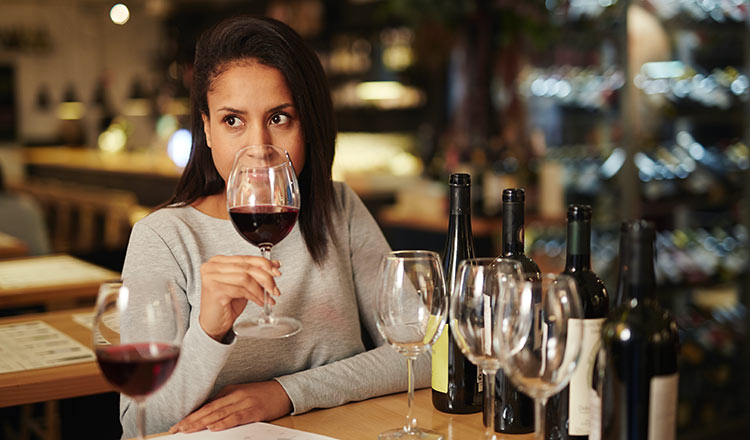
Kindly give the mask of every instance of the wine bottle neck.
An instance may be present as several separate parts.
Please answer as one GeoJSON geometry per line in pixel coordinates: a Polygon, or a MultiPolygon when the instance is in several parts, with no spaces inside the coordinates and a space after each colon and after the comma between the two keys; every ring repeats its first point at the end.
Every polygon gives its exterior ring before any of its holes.
{"type": "Polygon", "coordinates": [[[470,186],[455,186],[451,185],[451,190],[449,226],[444,249],[443,256],[444,271],[446,278],[447,287],[452,291],[458,265],[462,259],[473,258],[474,254],[471,224],[470,203],[470,186]]]}
{"type": "Polygon", "coordinates": [[[525,237],[524,224],[524,202],[503,202],[503,208],[502,231],[502,250],[504,256],[520,255],[524,253],[524,241],[525,237]]]}
{"type": "Polygon", "coordinates": [[[591,265],[591,253],[590,246],[591,226],[589,221],[568,221],[568,232],[566,252],[566,271],[590,269],[591,265]]]}
{"type": "Polygon", "coordinates": [[[656,284],[655,280],[654,259],[654,242],[652,236],[630,236],[627,240],[621,243],[623,247],[624,251],[621,256],[625,265],[621,264],[620,285],[619,287],[622,293],[618,292],[618,299],[621,301],[627,301],[632,299],[641,300],[654,298],[656,284]]]}
{"type": "Polygon", "coordinates": [[[455,215],[465,215],[470,218],[471,208],[471,199],[470,186],[466,185],[458,186],[451,185],[450,190],[450,213],[452,217],[455,215]]]}

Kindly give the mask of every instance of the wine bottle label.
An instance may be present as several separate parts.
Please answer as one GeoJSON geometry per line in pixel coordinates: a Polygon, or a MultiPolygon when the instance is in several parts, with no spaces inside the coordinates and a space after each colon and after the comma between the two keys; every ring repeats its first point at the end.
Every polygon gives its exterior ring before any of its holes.
{"type": "Polygon", "coordinates": [[[589,389],[589,410],[590,416],[589,423],[588,440],[601,440],[601,398],[596,389],[589,389]]]}
{"type": "Polygon", "coordinates": [[[650,380],[649,405],[648,434],[648,440],[674,440],[676,433],[676,418],[679,374],[675,373],[671,375],[655,376],[650,380]]]}
{"type": "Polygon", "coordinates": [[[448,345],[450,341],[448,333],[449,333],[447,323],[442,333],[432,347],[432,374],[431,385],[432,389],[442,393],[448,393],[448,353],[449,349],[448,345]]]}
{"type": "Polygon", "coordinates": [[[580,362],[573,374],[570,381],[569,404],[569,435],[576,436],[584,436],[589,435],[590,415],[590,392],[592,388],[593,368],[599,350],[601,329],[605,318],[595,319],[570,319],[567,325],[582,328],[582,336],[580,362]]]}

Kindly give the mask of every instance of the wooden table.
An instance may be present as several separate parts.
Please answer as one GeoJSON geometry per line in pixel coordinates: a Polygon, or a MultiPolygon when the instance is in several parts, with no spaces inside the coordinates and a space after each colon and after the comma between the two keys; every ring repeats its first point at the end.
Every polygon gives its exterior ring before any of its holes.
{"type": "MultiPolygon", "coordinates": [[[[83,396],[113,391],[112,386],[104,379],[95,361],[91,361],[83,363],[0,374],[0,407],[4,407],[60,399],[83,396]]],[[[92,335],[91,330],[72,320],[73,314],[91,312],[89,308],[70,310],[17,316],[0,319],[0,324],[18,323],[27,321],[40,320],[45,322],[82,343],[88,348],[92,348],[92,335]]]]}
{"type": "Polygon", "coordinates": [[[0,261],[0,307],[14,307],[43,304],[54,307],[55,304],[64,303],[79,299],[95,299],[100,284],[106,280],[120,279],[120,274],[73,257],[68,255],[52,255],[0,261]]]}
{"type": "MultiPolygon", "coordinates": [[[[273,422],[274,424],[300,430],[324,435],[344,440],[376,439],[380,432],[405,425],[407,406],[407,393],[402,393],[348,404],[334,408],[322,410],[315,410],[301,415],[284,417],[273,422]]],[[[465,415],[446,414],[434,409],[431,399],[431,389],[418,390],[415,394],[414,411],[418,426],[434,430],[443,434],[446,440],[482,439],[484,430],[481,413],[465,415]]],[[[498,436],[498,439],[509,439],[522,440],[533,439],[533,434],[498,436]]]]}
{"type": "Polygon", "coordinates": [[[28,255],[28,248],[24,241],[10,235],[0,232],[0,259],[22,257],[28,255]]]}
{"type": "MultiPolygon", "coordinates": [[[[407,404],[407,393],[402,393],[370,399],[360,402],[354,402],[334,408],[314,410],[301,415],[287,416],[272,422],[273,424],[302,431],[323,435],[342,440],[376,439],[381,432],[403,426],[406,418],[407,404]]],[[[436,431],[442,434],[446,440],[483,440],[484,430],[481,413],[463,415],[443,413],[433,408],[431,397],[431,390],[428,388],[415,391],[414,412],[418,426],[436,431]]],[[[533,433],[516,435],[497,435],[497,440],[531,440],[535,437],[533,433]]],[[[148,438],[170,437],[163,433],[149,436],[148,438]]]]}

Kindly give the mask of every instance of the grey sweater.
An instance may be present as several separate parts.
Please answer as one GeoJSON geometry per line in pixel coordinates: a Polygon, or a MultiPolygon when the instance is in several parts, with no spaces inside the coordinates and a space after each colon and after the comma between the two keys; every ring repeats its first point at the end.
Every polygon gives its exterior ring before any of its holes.
{"type": "MultiPolygon", "coordinates": [[[[315,264],[306,247],[298,226],[272,250],[272,258],[281,261],[282,276],[275,278],[281,293],[274,308],[276,314],[296,317],[304,326],[301,332],[287,339],[259,340],[236,338],[228,343],[216,342],[204,332],[198,322],[201,288],[200,265],[215,255],[260,255],[259,250],[242,239],[229,221],[210,217],[191,207],[160,209],[138,222],[132,231],[123,270],[123,281],[130,283],[147,282],[157,277],[174,280],[183,291],[180,307],[188,326],[183,341],[179,362],[171,378],[161,389],[146,400],[146,434],[164,432],[201,405],[227,385],[275,379],[284,387],[293,405],[293,415],[318,407],[330,407],[385,394],[404,391],[407,386],[406,359],[387,345],[377,330],[374,311],[380,256],[390,249],[376,223],[362,202],[348,186],[338,182],[333,185],[340,208],[334,218],[335,243],[329,240],[327,258],[322,267],[315,264]],[[378,348],[366,351],[362,341],[361,328],[365,329],[378,348]]],[[[135,404],[123,395],[119,409],[125,438],[135,437],[135,404]]],[[[416,387],[426,387],[430,379],[430,358],[426,352],[415,363],[416,387]]],[[[239,319],[251,319],[262,313],[262,308],[250,302],[239,319]]]]}

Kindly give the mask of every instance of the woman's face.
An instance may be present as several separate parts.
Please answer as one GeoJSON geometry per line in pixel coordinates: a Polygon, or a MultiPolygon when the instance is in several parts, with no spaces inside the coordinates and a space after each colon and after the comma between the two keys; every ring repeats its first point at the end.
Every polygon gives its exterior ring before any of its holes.
{"type": "Polygon", "coordinates": [[[238,62],[233,62],[221,73],[211,81],[207,94],[209,115],[202,114],[207,142],[212,154],[214,163],[222,178],[227,181],[236,152],[246,146],[256,144],[271,144],[286,149],[291,157],[295,170],[299,175],[305,163],[305,146],[302,126],[291,93],[281,72],[275,68],[269,67],[252,60],[246,60],[238,62]]]}

